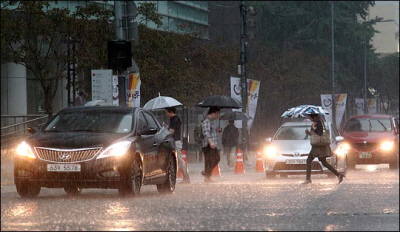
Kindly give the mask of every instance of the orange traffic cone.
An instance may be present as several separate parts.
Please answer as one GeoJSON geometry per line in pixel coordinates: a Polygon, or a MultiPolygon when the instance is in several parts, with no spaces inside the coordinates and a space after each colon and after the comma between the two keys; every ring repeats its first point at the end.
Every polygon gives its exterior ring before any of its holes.
{"type": "Polygon", "coordinates": [[[238,174],[243,174],[245,173],[243,161],[243,154],[241,149],[237,149],[237,157],[235,169],[235,173],[238,174]]]}
{"type": "Polygon", "coordinates": [[[257,152],[256,167],[256,172],[264,172],[263,160],[262,159],[261,151],[258,150],[257,152]]]}
{"type": "MultiPolygon", "coordinates": [[[[181,179],[183,178],[183,174],[182,167],[178,167],[178,173],[177,178],[181,179]]],[[[183,150],[182,148],[181,154],[182,152],[182,157],[186,165],[187,165],[186,150],[183,150]]]]}
{"type": "Polygon", "coordinates": [[[221,175],[220,171],[220,167],[219,164],[217,164],[212,171],[212,174],[211,175],[216,177],[220,177],[221,175]]]}

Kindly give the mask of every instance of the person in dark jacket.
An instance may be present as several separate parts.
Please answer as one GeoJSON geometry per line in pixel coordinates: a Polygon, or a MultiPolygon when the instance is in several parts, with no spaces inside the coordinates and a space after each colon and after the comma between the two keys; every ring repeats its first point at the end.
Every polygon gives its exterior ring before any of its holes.
{"type": "Polygon", "coordinates": [[[222,135],[222,143],[224,151],[225,156],[226,154],[227,159],[227,163],[229,167],[233,167],[234,166],[236,157],[234,157],[236,153],[237,144],[238,144],[239,133],[238,128],[236,128],[234,124],[234,120],[229,120],[229,124],[224,129],[222,135]]]}
{"type": "MultiPolygon", "coordinates": [[[[330,147],[330,145],[322,146],[313,146],[312,144],[312,148],[309,154],[307,160],[306,180],[302,183],[305,184],[310,184],[311,182],[311,165],[314,158],[318,157],[319,161],[327,168],[338,177],[338,183],[340,184],[345,176],[337,171],[337,170],[326,161],[326,158],[332,156],[332,151],[330,147]]],[[[310,132],[307,128],[305,132],[307,135],[311,135],[313,133],[318,134],[316,135],[321,136],[323,133],[323,129],[322,121],[318,114],[307,114],[308,118],[313,122],[311,127],[311,131],[310,132]]]]}
{"type": "Polygon", "coordinates": [[[164,123],[164,127],[168,128],[171,133],[172,134],[175,141],[175,145],[177,153],[178,163],[178,168],[182,170],[183,174],[183,179],[181,183],[186,184],[190,183],[189,172],[187,163],[184,160],[182,154],[182,143],[180,139],[181,139],[181,121],[177,114],[176,113],[176,108],[174,107],[166,107],[165,110],[166,115],[170,120],[169,126],[165,124],[164,123]]]}

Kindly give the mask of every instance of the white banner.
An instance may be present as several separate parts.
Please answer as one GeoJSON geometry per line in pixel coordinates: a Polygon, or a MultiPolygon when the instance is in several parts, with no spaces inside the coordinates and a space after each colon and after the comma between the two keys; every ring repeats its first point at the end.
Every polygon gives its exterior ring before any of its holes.
{"type": "Polygon", "coordinates": [[[112,84],[113,88],[112,93],[112,97],[113,105],[115,106],[119,106],[119,96],[118,81],[118,77],[117,75],[113,75],[112,78],[112,84]]]}
{"type": "MultiPolygon", "coordinates": [[[[336,114],[336,124],[339,128],[340,127],[344,113],[346,108],[346,104],[347,94],[335,94],[335,100],[336,106],[335,110],[336,114]]],[[[325,115],[325,119],[332,122],[332,94],[321,94],[321,101],[323,109],[327,110],[329,113],[329,115],[325,115]]]]}
{"type": "MultiPolygon", "coordinates": [[[[250,130],[252,126],[252,124],[254,120],[257,107],[259,92],[260,81],[257,80],[247,79],[247,91],[248,95],[247,102],[247,108],[246,106],[247,111],[246,113],[254,119],[248,120],[247,126],[248,130],[250,130]]],[[[240,102],[242,102],[241,93],[241,79],[236,77],[231,77],[231,97],[238,100],[240,102]]],[[[242,128],[242,124],[240,119],[235,121],[235,126],[238,128],[242,128]]]]}
{"type": "Polygon", "coordinates": [[[113,97],[112,91],[113,93],[112,74],[112,70],[110,69],[103,69],[101,70],[91,70],[92,94],[92,101],[97,101],[95,100],[102,101],[103,106],[104,105],[111,105],[113,104],[112,95],[113,97]]]}
{"type": "Polygon", "coordinates": [[[139,73],[130,73],[127,79],[126,97],[127,96],[126,100],[126,104],[127,106],[136,107],[140,107],[140,88],[141,84],[140,75],[139,73]]]}
{"type": "MultiPolygon", "coordinates": [[[[362,98],[355,98],[355,102],[356,106],[357,114],[360,115],[364,114],[364,99],[362,98]]],[[[367,99],[368,110],[368,114],[376,114],[377,110],[376,104],[376,100],[374,99],[367,99]]]]}

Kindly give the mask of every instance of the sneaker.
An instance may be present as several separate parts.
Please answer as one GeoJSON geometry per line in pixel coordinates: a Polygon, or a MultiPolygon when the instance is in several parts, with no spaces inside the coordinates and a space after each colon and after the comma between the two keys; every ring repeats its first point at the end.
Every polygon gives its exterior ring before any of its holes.
{"type": "Polygon", "coordinates": [[[302,184],[311,184],[313,182],[310,180],[306,180],[302,182],[300,183],[302,184]]]}
{"type": "Polygon", "coordinates": [[[338,177],[338,184],[339,184],[344,180],[342,179],[346,176],[342,174],[341,173],[338,177]]]}
{"type": "Polygon", "coordinates": [[[207,182],[210,183],[215,181],[210,177],[206,177],[204,180],[204,182],[207,182]]]}

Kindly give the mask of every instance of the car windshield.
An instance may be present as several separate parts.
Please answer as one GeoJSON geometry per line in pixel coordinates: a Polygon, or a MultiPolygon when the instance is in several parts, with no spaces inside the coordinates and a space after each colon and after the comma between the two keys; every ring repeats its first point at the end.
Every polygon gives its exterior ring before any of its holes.
{"type": "Polygon", "coordinates": [[[302,126],[285,126],[280,128],[277,132],[274,139],[277,140],[303,140],[310,139],[309,136],[306,135],[305,132],[306,129],[309,129],[310,126],[304,126],[306,125],[302,126]]]}
{"type": "Polygon", "coordinates": [[[74,111],[72,112],[66,112],[62,114],[57,115],[46,127],[43,131],[50,132],[86,132],[109,133],[128,133],[132,131],[132,126],[133,114],[130,112],[114,111],[110,112],[104,111],[74,111]]]}
{"type": "Polygon", "coordinates": [[[358,118],[356,119],[351,119],[348,123],[345,129],[346,132],[359,132],[363,131],[372,132],[384,132],[391,131],[391,124],[390,119],[382,118],[358,118]]]}

